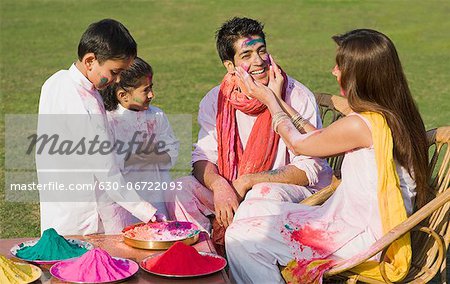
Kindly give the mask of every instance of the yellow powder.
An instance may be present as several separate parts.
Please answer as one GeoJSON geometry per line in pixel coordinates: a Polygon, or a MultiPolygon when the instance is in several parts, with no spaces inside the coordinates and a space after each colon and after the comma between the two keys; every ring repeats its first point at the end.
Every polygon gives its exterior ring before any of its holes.
{"type": "Polygon", "coordinates": [[[0,255],[0,283],[7,283],[16,284],[28,283],[35,278],[36,274],[30,265],[23,265],[17,264],[13,262],[5,257],[0,255]]]}

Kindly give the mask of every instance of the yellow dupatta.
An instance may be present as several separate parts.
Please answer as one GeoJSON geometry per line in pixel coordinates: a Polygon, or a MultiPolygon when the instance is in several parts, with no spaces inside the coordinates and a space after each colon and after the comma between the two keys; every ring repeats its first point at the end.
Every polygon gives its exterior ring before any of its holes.
{"type": "MultiPolygon", "coordinates": [[[[380,215],[384,234],[408,218],[407,216],[400,188],[399,181],[393,156],[393,141],[390,129],[385,119],[381,114],[372,112],[361,113],[370,123],[372,127],[372,136],[378,175],[377,191],[378,197],[380,215]]],[[[412,255],[409,232],[403,236],[391,244],[385,256],[385,268],[386,274],[391,282],[401,281],[408,274],[412,255]]],[[[379,263],[375,261],[368,261],[357,266],[350,270],[364,276],[383,281],[378,265],[379,263]]],[[[288,283],[301,283],[295,276],[295,271],[299,271],[298,262],[293,259],[282,272],[285,279],[288,283]]],[[[324,260],[315,260],[306,265],[306,274],[309,274],[323,264],[324,260]]],[[[309,277],[305,275],[313,283],[321,283],[321,279],[318,279],[316,275],[309,277]]],[[[302,278],[303,284],[306,278],[302,278]]]]}

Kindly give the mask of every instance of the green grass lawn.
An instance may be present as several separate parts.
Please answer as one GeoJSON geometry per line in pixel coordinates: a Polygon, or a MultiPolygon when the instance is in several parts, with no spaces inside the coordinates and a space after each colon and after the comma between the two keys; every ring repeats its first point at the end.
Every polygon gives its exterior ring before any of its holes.
{"type": "MultiPolygon", "coordinates": [[[[450,1],[244,1],[117,1],[85,1],[1,0],[0,5],[1,53],[1,114],[35,114],[37,111],[40,87],[47,78],[60,69],[67,69],[76,58],[76,50],[80,36],[89,24],[104,18],[115,18],[126,25],[138,43],[139,56],[149,61],[155,70],[155,90],[157,97],[155,104],[170,114],[192,114],[193,134],[194,139],[199,128],[195,123],[198,103],[208,90],[219,83],[225,71],[216,53],[214,35],[221,23],[234,16],[247,16],[256,18],[265,23],[269,50],[288,74],[302,82],[314,91],[338,93],[338,87],[330,71],[334,64],[335,45],[330,37],[335,34],[362,27],[377,29],[388,35],[396,45],[414,96],[419,106],[427,128],[449,124],[450,65],[450,1]]],[[[4,139],[5,119],[2,115],[0,127],[1,140],[0,213],[0,238],[39,236],[39,205],[30,203],[13,203],[4,201],[4,139]]]]}

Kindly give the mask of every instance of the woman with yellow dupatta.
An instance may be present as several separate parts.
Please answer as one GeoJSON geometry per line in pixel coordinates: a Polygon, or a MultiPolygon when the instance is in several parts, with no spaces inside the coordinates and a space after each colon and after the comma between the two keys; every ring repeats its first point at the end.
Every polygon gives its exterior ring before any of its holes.
{"type": "MultiPolygon", "coordinates": [[[[272,115],[273,128],[282,138],[293,152],[304,155],[322,157],[345,153],[342,169],[342,182],[333,195],[321,207],[256,199],[248,199],[241,204],[226,235],[226,249],[233,279],[238,283],[285,283],[278,270],[278,264],[289,267],[282,272],[289,283],[321,283],[323,273],[341,259],[347,259],[367,249],[386,232],[404,220],[412,213],[414,205],[420,208],[426,201],[427,192],[414,190],[427,188],[426,183],[428,155],[425,128],[417,108],[413,100],[395,48],[391,40],[383,34],[370,29],[359,29],[332,38],[337,44],[336,65],[332,71],[341,89],[341,94],[347,97],[352,113],[321,130],[317,130],[277,99],[283,78],[276,64],[272,61],[270,76],[271,83],[266,87],[255,81],[239,66],[236,71],[251,95],[267,105],[272,115]]],[[[399,281],[405,277],[409,269],[411,254],[410,239],[407,235],[395,242],[387,254],[387,273],[391,281],[399,281]]],[[[379,259],[379,255],[354,269],[358,272],[382,280],[379,270],[372,264],[379,259]]]]}

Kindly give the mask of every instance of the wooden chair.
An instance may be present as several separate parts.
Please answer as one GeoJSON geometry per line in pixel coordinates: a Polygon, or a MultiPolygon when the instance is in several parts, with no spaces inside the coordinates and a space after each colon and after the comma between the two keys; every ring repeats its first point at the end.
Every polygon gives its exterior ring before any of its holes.
{"type": "MultiPolygon", "coordinates": [[[[364,262],[378,253],[382,252],[381,260],[384,258],[384,254],[392,242],[406,233],[411,231],[413,257],[410,271],[402,283],[428,283],[439,271],[441,283],[447,283],[446,254],[448,250],[450,239],[449,213],[450,209],[450,148],[449,144],[450,138],[450,125],[427,131],[430,153],[430,174],[429,183],[434,191],[435,198],[411,216],[401,224],[394,228],[374,244],[363,254],[354,259],[343,261],[325,274],[325,281],[331,283],[342,282],[355,283],[359,281],[369,283],[391,283],[384,272],[384,262],[380,261],[380,270],[386,282],[382,282],[355,274],[350,269],[364,262]]],[[[324,127],[347,114],[351,111],[345,98],[324,93],[315,93],[324,127]]],[[[343,156],[329,157],[328,162],[332,167],[335,174],[331,185],[304,200],[300,203],[308,205],[320,205],[331,196],[339,184],[340,172],[343,156]]]]}
{"type": "MultiPolygon", "coordinates": [[[[352,259],[343,261],[325,274],[325,279],[334,283],[344,279],[349,283],[355,283],[359,281],[367,283],[391,283],[385,274],[384,261],[380,261],[379,267],[385,282],[383,282],[358,275],[350,271],[354,267],[364,262],[382,251],[381,259],[384,260],[384,255],[391,243],[406,233],[411,231],[411,236],[413,255],[410,271],[402,283],[428,283],[439,271],[441,283],[446,283],[446,255],[448,250],[450,239],[449,215],[450,209],[450,125],[427,131],[427,134],[431,153],[430,168],[430,184],[434,191],[435,198],[403,222],[391,230],[375,243],[365,252],[352,259]]],[[[321,191],[302,202],[311,205],[322,204],[333,192],[336,184],[332,184],[325,194],[321,191]]]]}

